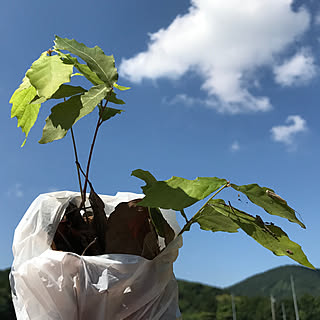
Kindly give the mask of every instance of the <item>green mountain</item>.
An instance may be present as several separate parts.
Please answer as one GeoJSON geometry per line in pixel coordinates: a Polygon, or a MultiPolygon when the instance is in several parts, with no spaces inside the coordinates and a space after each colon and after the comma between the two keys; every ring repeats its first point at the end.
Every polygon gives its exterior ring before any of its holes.
{"type": "Polygon", "coordinates": [[[239,295],[251,297],[255,296],[268,297],[272,295],[278,298],[283,298],[292,297],[291,283],[290,278],[292,276],[294,281],[294,285],[297,297],[301,297],[306,294],[316,297],[316,296],[320,296],[320,270],[314,270],[299,266],[290,265],[288,266],[283,266],[255,275],[225,289],[236,295],[239,295]]]}

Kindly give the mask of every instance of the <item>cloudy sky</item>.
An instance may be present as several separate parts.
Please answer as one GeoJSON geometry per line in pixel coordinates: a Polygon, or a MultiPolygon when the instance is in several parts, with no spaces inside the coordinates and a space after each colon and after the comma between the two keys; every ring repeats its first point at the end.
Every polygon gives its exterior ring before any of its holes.
{"type": "MultiPolygon", "coordinates": [[[[320,5],[317,1],[269,0],[233,0],[121,1],[92,0],[89,7],[84,0],[66,3],[60,0],[48,2],[16,0],[2,5],[0,16],[2,47],[0,54],[3,63],[0,84],[1,114],[0,118],[1,130],[0,140],[2,152],[0,198],[2,205],[2,223],[0,227],[0,268],[9,267],[12,261],[11,246],[14,229],[32,201],[38,194],[58,190],[78,190],[69,135],[63,140],[46,145],[37,144],[51,104],[44,106],[24,148],[20,148],[23,136],[14,119],[10,120],[10,97],[31,64],[42,52],[53,46],[54,35],[73,38],[90,46],[98,45],[108,54],[114,54],[120,77],[119,83],[133,88],[119,95],[126,101],[125,113],[109,122],[100,133],[91,174],[96,190],[103,194],[114,194],[118,191],[140,192],[141,182],[130,176],[131,171],[138,168],[149,170],[161,181],[174,175],[192,179],[198,176],[218,176],[239,184],[257,183],[273,188],[297,210],[307,226],[307,231],[285,221],[271,218],[287,231],[291,239],[299,243],[315,266],[320,268],[318,196],[317,183],[319,179],[319,109],[318,105],[320,62],[320,5]]],[[[206,233],[195,226],[191,232],[185,235],[184,244],[175,267],[176,277],[222,286],[229,285],[255,273],[277,266],[291,263],[290,258],[276,257],[243,234],[206,233]]],[[[86,161],[96,113],[76,123],[75,130],[82,161],[86,161]]],[[[255,208],[250,206],[244,210],[271,219],[255,208]]],[[[225,194],[236,202],[237,195],[225,194]]]]}

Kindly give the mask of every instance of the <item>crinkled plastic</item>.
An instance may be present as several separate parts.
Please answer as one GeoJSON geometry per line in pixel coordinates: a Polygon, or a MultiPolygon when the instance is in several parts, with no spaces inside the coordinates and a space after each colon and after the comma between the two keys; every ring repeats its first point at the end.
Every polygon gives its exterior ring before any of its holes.
{"type": "MultiPolygon", "coordinates": [[[[79,193],[64,191],[44,194],[36,198],[22,219],[15,231],[13,246],[14,260],[10,277],[14,306],[18,320],[120,320],[124,319],[129,320],[163,320],[180,319],[180,313],[178,305],[178,287],[173,272],[173,262],[177,259],[179,248],[183,245],[181,236],[176,237],[155,259],[149,260],[139,256],[122,254],[108,254],[97,256],[81,256],[68,252],[55,251],[51,250],[51,244],[58,225],[69,202],[79,197],[79,193]]],[[[104,202],[106,215],[109,216],[117,204],[143,196],[131,193],[119,193],[115,196],[100,196],[104,202]]],[[[177,233],[179,229],[173,210],[162,210],[164,217],[177,233]]]]}

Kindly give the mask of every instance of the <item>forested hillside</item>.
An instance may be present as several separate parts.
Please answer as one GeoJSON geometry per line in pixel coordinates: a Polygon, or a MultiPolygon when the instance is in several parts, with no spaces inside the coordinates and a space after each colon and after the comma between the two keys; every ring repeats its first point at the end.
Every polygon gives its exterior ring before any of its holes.
{"type": "Polygon", "coordinates": [[[236,295],[249,296],[262,296],[269,297],[271,294],[278,298],[292,297],[290,278],[292,276],[294,280],[295,289],[297,297],[301,297],[306,294],[314,296],[320,296],[320,271],[298,266],[282,266],[253,276],[226,289],[236,295]]]}

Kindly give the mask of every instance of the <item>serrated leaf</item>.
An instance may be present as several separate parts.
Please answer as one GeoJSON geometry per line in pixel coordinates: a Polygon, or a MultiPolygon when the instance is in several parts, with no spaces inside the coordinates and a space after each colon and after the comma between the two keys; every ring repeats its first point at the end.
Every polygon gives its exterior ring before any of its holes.
{"type": "MultiPolygon", "coordinates": [[[[221,179],[214,177],[210,178],[204,177],[200,177],[194,180],[189,180],[178,177],[172,177],[171,179],[164,181],[157,181],[142,188],[145,196],[139,204],[140,206],[155,207],[166,209],[173,209],[179,211],[190,206],[206,197],[227,183],[226,179],[221,179]]],[[[136,175],[137,171],[135,171],[131,174],[136,175]]]]}
{"type": "Polygon", "coordinates": [[[193,222],[197,222],[203,230],[209,230],[215,232],[219,231],[233,233],[238,232],[239,226],[229,217],[230,209],[229,207],[222,206],[220,205],[214,206],[215,204],[219,204],[224,201],[220,199],[211,199],[201,212],[196,218],[193,222]]]}
{"type": "Polygon", "coordinates": [[[175,235],[175,233],[167,221],[163,216],[161,212],[158,208],[149,208],[149,214],[152,222],[156,230],[157,234],[165,239],[165,242],[166,246],[174,239],[175,235]]]}
{"type": "Polygon", "coordinates": [[[74,86],[62,84],[59,88],[51,97],[51,99],[60,99],[70,97],[74,95],[79,94],[86,92],[88,91],[80,86],[74,86]]]}
{"type": "Polygon", "coordinates": [[[118,114],[120,114],[124,111],[122,110],[116,109],[108,107],[106,108],[102,111],[102,109],[100,105],[99,107],[99,115],[100,115],[103,122],[106,121],[115,116],[118,114]]]}
{"type": "Polygon", "coordinates": [[[25,143],[29,133],[35,122],[38,116],[39,111],[41,104],[29,104],[34,98],[37,94],[36,90],[31,84],[28,78],[26,76],[18,89],[14,92],[9,102],[12,104],[11,114],[11,118],[16,117],[18,121],[17,127],[21,127],[22,131],[25,135],[25,139],[21,146],[22,148],[25,143]]]}
{"type": "Polygon", "coordinates": [[[73,71],[73,66],[68,64],[63,63],[63,61],[57,55],[49,56],[44,52],[39,59],[34,62],[31,67],[27,72],[26,75],[29,79],[32,86],[36,88],[39,98],[43,97],[47,99],[51,97],[58,89],[63,83],[70,82],[71,75],[73,71]]]}
{"type": "Polygon", "coordinates": [[[303,229],[306,226],[300,221],[298,219],[295,214],[295,210],[288,206],[285,200],[275,194],[273,190],[265,187],[261,187],[257,184],[252,184],[239,186],[231,183],[231,187],[238,191],[243,193],[247,196],[250,201],[263,208],[267,212],[272,215],[276,215],[287,219],[292,222],[299,224],[303,229]]]}
{"type": "Polygon", "coordinates": [[[115,82],[114,87],[121,91],[125,91],[131,89],[130,87],[127,87],[119,85],[116,83],[115,82]]]}
{"type": "Polygon", "coordinates": [[[224,203],[224,201],[220,199],[210,200],[209,205],[215,210],[229,218],[245,232],[263,246],[271,251],[277,256],[281,256],[285,255],[303,265],[310,268],[314,268],[312,264],[310,263],[302,250],[300,245],[290,240],[287,234],[279,227],[272,224],[265,224],[259,216],[254,217],[242,211],[228,205],[224,203]]]}
{"type": "Polygon", "coordinates": [[[72,64],[77,69],[81,72],[81,75],[85,76],[89,81],[95,85],[101,84],[105,83],[97,76],[97,74],[90,69],[86,64],[82,64],[78,62],[77,58],[73,57],[69,54],[65,54],[61,52],[58,50],[56,50],[56,51],[61,58],[63,59],[64,63],[72,64]]]}
{"type": "Polygon", "coordinates": [[[114,85],[118,79],[118,74],[115,65],[114,57],[105,55],[101,48],[97,46],[90,48],[86,46],[82,43],[80,43],[73,39],[61,38],[56,35],[55,44],[55,49],[60,50],[66,50],[75,55],[79,57],[86,62],[89,68],[98,75],[99,78],[111,89],[114,85]]]}

